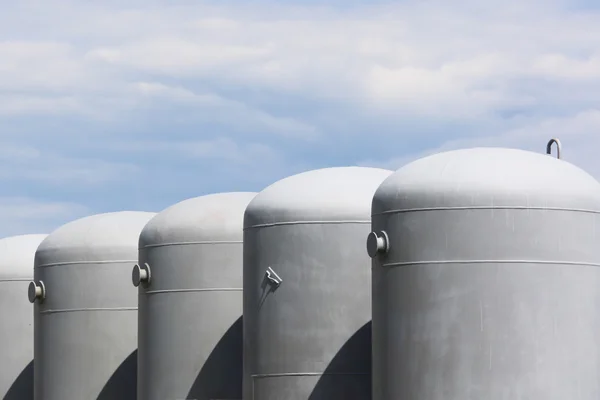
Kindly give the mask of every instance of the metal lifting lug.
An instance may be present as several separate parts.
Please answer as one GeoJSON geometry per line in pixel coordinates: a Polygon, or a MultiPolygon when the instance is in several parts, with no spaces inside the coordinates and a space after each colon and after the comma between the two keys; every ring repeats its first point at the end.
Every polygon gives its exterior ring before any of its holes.
{"type": "Polygon", "coordinates": [[[556,138],[553,138],[547,143],[546,152],[549,155],[553,154],[552,153],[552,145],[556,143],[556,157],[557,159],[561,159],[561,152],[562,146],[560,140],[556,138]]]}

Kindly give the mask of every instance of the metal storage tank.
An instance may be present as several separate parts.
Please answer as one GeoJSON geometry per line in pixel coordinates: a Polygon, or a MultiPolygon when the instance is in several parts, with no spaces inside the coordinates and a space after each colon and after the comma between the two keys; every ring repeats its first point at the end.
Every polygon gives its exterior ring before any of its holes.
{"type": "Polygon", "coordinates": [[[362,400],[370,398],[371,340],[370,261],[364,250],[364,239],[370,228],[370,203],[376,188],[392,172],[382,169],[355,167],[341,167],[309,171],[276,182],[259,193],[245,211],[244,234],[244,400],[329,400],[333,399],[362,400]]]}
{"type": "Polygon", "coordinates": [[[475,148],[445,152],[420,159],[398,170],[381,185],[374,196],[372,208],[372,233],[368,235],[367,248],[373,259],[373,400],[419,399],[424,400],[502,399],[555,400],[573,399],[594,400],[600,398],[600,251],[598,234],[600,205],[600,185],[594,178],[572,164],[556,158],[522,150],[498,148],[475,148]]]}
{"type": "Polygon", "coordinates": [[[242,399],[242,262],[243,216],[247,205],[257,193],[235,192],[208,195],[186,200],[168,208],[153,218],[142,231],[139,242],[139,264],[135,266],[132,275],[134,285],[139,287],[138,386],[138,400],[185,399],[242,399]]]}
{"type": "Polygon", "coordinates": [[[137,261],[138,234],[155,213],[126,211],[94,215],[67,223],[50,234],[40,245],[35,255],[34,281],[29,286],[29,300],[35,303],[34,309],[34,399],[39,400],[135,400],[136,382],[137,311],[137,295],[129,280],[131,268],[137,261]]]}
{"type": "Polygon", "coordinates": [[[38,246],[47,235],[43,234],[30,234],[10,237],[0,239],[0,318],[2,322],[0,329],[0,352],[2,364],[0,371],[0,398],[6,400],[33,400],[33,316],[30,305],[23,294],[33,276],[34,255],[38,246]]]}

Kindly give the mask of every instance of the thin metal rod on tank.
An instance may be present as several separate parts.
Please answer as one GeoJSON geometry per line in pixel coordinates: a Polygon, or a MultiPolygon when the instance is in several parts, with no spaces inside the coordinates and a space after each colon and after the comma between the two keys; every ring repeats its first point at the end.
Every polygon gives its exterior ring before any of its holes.
{"type": "Polygon", "coordinates": [[[552,153],[552,144],[556,144],[557,151],[556,154],[558,159],[562,158],[561,157],[561,150],[562,146],[560,140],[556,138],[553,138],[547,143],[546,152],[549,155],[553,154],[552,153]]]}

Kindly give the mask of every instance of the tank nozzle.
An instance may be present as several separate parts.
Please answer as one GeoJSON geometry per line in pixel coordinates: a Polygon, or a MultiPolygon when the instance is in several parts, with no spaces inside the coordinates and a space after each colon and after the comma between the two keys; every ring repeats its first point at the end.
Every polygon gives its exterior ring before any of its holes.
{"type": "Polygon", "coordinates": [[[281,284],[283,280],[282,280],[276,272],[270,267],[269,266],[265,272],[265,277],[269,282],[272,285],[276,288],[281,284]]]}
{"type": "Polygon", "coordinates": [[[35,281],[31,281],[28,287],[28,297],[30,302],[33,303],[37,300],[41,303],[45,299],[45,295],[46,293],[44,284],[41,280],[37,285],[35,281]]]}
{"type": "Polygon", "coordinates": [[[382,253],[386,253],[389,249],[389,241],[387,233],[384,231],[378,232],[380,233],[372,232],[367,236],[367,251],[370,257],[373,258],[378,254],[382,253]]]}
{"type": "Polygon", "coordinates": [[[137,287],[142,283],[146,283],[146,284],[150,283],[151,277],[151,273],[149,265],[146,263],[141,266],[137,264],[133,267],[132,274],[132,281],[134,286],[137,287]]]}

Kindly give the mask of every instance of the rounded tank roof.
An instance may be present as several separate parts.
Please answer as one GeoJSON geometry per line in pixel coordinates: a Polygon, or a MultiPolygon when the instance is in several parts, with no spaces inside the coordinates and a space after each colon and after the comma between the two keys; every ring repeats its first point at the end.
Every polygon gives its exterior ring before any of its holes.
{"type": "Polygon", "coordinates": [[[370,207],[373,194],[382,181],[390,175],[392,171],[377,168],[357,167],[336,167],[309,171],[288,177],[274,183],[263,190],[250,202],[245,213],[244,228],[283,223],[304,222],[315,222],[370,221],[370,207]]]}
{"type": "Polygon", "coordinates": [[[137,248],[139,236],[143,228],[156,213],[133,211],[124,211],[93,215],[70,222],[53,231],[39,246],[35,256],[35,267],[57,264],[67,263],[104,261],[137,260],[137,248]]]}
{"type": "Polygon", "coordinates": [[[581,169],[569,163],[545,154],[515,149],[499,148],[473,148],[444,152],[422,158],[401,168],[382,183],[374,196],[372,208],[373,215],[387,212],[436,208],[563,208],[585,210],[600,210],[600,185],[597,180],[581,169]]]}
{"type": "Polygon", "coordinates": [[[47,234],[29,234],[7,237],[0,240],[0,280],[10,280],[15,279],[30,280],[33,276],[33,266],[35,253],[39,245],[47,236],[47,234]]]}
{"type": "Polygon", "coordinates": [[[144,228],[139,239],[139,248],[151,246],[210,241],[241,241],[243,237],[243,218],[246,207],[256,194],[252,192],[231,192],[212,194],[188,199],[169,207],[155,216],[144,228]]]}

